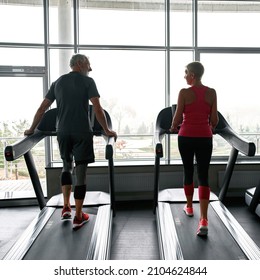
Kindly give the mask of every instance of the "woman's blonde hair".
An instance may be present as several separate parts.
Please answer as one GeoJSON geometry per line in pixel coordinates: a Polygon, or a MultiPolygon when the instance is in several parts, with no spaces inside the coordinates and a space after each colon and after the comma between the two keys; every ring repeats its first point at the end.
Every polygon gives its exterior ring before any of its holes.
{"type": "Polygon", "coordinates": [[[190,73],[191,71],[195,76],[195,78],[200,80],[202,77],[204,73],[204,67],[200,62],[196,61],[189,63],[186,67],[190,73]]]}

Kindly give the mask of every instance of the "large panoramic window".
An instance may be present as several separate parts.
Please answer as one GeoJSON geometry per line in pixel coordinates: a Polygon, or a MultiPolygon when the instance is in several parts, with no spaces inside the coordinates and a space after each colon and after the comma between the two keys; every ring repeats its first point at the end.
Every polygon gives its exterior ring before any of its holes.
{"type": "MultiPolygon", "coordinates": [[[[203,82],[217,90],[219,109],[237,132],[257,145],[257,154],[260,155],[259,141],[260,125],[258,102],[255,87],[260,59],[260,39],[258,28],[260,21],[260,1],[251,1],[161,0],[84,1],[79,0],[59,1],[24,0],[26,1],[0,1],[0,24],[5,27],[0,30],[0,66],[12,69],[10,75],[14,77],[25,67],[31,67],[28,71],[34,76],[34,68],[41,67],[45,82],[40,84],[44,90],[33,90],[33,84],[27,91],[27,95],[30,100],[36,98],[40,101],[48,86],[61,75],[70,71],[69,62],[71,55],[75,52],[84,53],[89,57],[93,71],[89,74],[96,82],[101,98],[101,103],[111,116],[114,128],[119,134],[115,155],[115,161],[131,161],[140,162],[144,160],[153,161],[154,157],[153,136],[156,118],[161,109],[176,103],[180,88],[187,87],[184,77],[185,66],[194,59],[199,60],[206,66],[203,82]]],[[[228,156],[229,150],[215,136],[214,156],[228,156]]],[[[181,159],[174,143],[170,152],[166,149],[166,159],[181,159]]],[[[32,114],[38,105],[28,104],[24,102],[23,107],[26,112],[32,114]]],[[[95,152],[99,161],[105,160],[101,152],[103,147],[97,145],[95,152]]],[[[6,97],[6,80],[3,80],[1,92],[6,97]]],[[[60,160],[56,144],[53,160],[60,160]]],[[[21,84],[19,92],[25,90],[21,84]]]]}

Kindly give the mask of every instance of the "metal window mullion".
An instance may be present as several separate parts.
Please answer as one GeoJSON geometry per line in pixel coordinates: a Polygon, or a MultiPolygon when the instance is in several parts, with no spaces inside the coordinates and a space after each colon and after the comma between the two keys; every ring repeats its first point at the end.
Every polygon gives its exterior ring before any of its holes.
{"type": "Polygon", "coordinates": [[[192,7],[192,15],[193,19],[192,28],[193,43],[194,51],[194,59],[195,61],[199,61],[200,60],[200,56],[198,50],[198,0],[193,0],[192,7]]]}
{"type": "Polygon", "coordinates": [[[79,0],[73,0],[73,18],[74,34],[74,52],[76,53],[78,52],[79,36],[79,0]]]}
{"type": "MultiPolygon", "coordinates": [[[[170,5],[171,0],[166,0],[165,3],[165,43],[166,51],[165,56],[166,54],[165,64],[166,62],[165,69],[166,70],[165,77],[165,103],[166,107],[171,105],[170,104],[170,49],[170,5]]],[[[170,138],[169,136],[165,138],[165,159],[169,165],[171,157],[170,152],[170,138]]]]}
{"type": "MultiPolygon", "coordinates": [[[[47,1],[43,1],[44,17],[44,47],[45,67],[45,74],[43,78],[43,97],[47,94],[48,86],[49,88],[50,78],[50,70],[49,72],[50,67],[50,63],[49,44],[49,0],[45,0],[47,1]]],[[[44,139],[45,145],[45,161],[46,167],[52,160],[52,152],[51,137],[47,137],[44,139]]]]}

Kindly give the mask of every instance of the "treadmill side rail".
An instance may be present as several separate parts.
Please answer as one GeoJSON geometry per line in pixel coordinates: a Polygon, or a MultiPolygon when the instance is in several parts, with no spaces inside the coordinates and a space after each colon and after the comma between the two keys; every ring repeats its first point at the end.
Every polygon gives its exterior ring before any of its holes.
{"type": "Polygon", "coordinates": [[[232,236],[245,254],[248,258],[250,260],[260,260],[260,249],[250,237],[237,221],[224,205],[219,201],[215,201],[210,203],[212,207],[215,211],[226,227],[232,236]]]}
{"type": "Polygon", "coordinates": [[[156,210],[157,220],[158,238],[160,253],[160,258],[164,260],[182,260],[184,259],[179,240],[178,239],[176,228],[173,219],[169,203],[158,202],[158,206],[156,210]]]}
{"type": "Polygon", "coordinates": [[[90,243],[89,249],[86,258],[88,260],[105,260],[109,259],[110,253],[111,231],[112,233],[112,222],[113,212],[111,209],[111,205],[105,205],[99,207],[93,232],[90,243]]]}
{"type": "Polygon", "coordinates": [[[4,257],[3,260],[21,260],[26,254],[40,233],[41,231],[55,211],[55,208],[50,207],[46,207],[42,209],[42,210],[26,229],[18,240],[14,245],[4,257]]]}

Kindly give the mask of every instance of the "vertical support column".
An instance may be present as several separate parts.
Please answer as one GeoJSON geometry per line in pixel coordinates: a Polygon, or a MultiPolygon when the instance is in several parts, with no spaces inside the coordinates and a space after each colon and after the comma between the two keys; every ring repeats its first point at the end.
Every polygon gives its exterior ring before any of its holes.
{"type": "MultiPolygon", "coordinates": [[[[72,32],[72,1],[70,0],[66,1],[62,0],[58,0],[58,28],[59,44],[69,44],[73,43],[72,32]]],[[[59,74],[61,75],[67,73],[69,70],[69,62],[71,55],[71,53],[66,49],[60,49],[59,52],[59,74]]]]}

